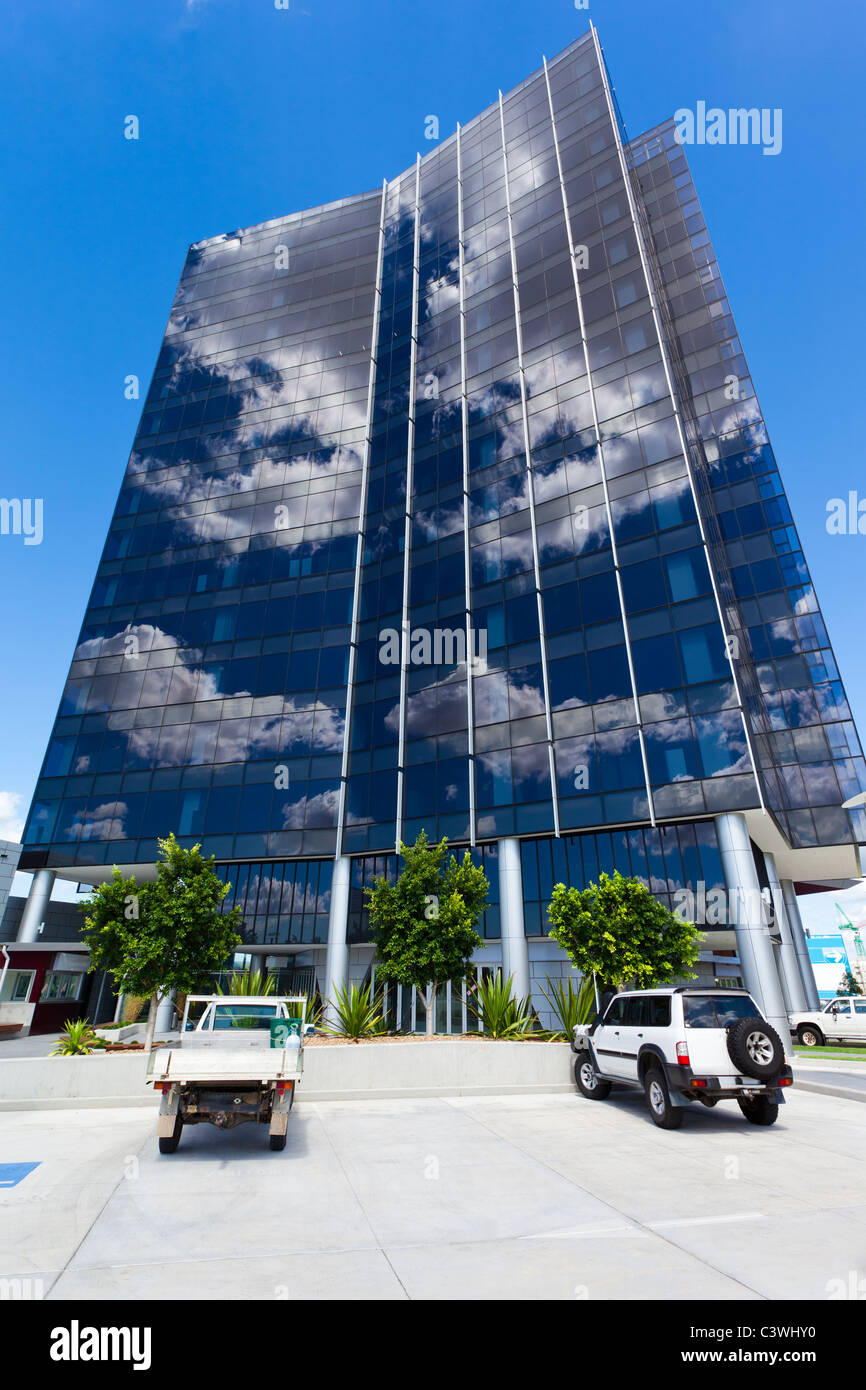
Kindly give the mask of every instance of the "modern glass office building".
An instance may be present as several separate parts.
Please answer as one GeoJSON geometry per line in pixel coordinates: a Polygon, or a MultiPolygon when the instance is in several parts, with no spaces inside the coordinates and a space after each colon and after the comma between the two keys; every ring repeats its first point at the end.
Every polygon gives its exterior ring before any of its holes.
{"type": "MultiPolygon", "coordinates": [[[[613,867],[641,876],[660,897],[728,890],[723,920],[708,918],[706,974],[745,979],[772,1017],[815,994],[792,881],[857,877],[865,817],[842,804],[866,785],[866,767],[674,121],[626,139],[596,33],[594,29],[378,190],[195,243],[189,250],[28,820],[21,867],[37,871],[21,934],[33,933],[54,875],[95,882],[116,864],[146,876],[168,831],[215,854],[244,912],[246,949],[276,966],[315,969],[323,992],[371,962],[361,889],[421,830],[473,849],[492,879],[482,961],[504,964],[521,992],[559,968],[544,914],[555,881],[581,885],[613,867]]],[[[462,1002],[446,996],[440,1026],[460,1027],[462,1002]]]]}

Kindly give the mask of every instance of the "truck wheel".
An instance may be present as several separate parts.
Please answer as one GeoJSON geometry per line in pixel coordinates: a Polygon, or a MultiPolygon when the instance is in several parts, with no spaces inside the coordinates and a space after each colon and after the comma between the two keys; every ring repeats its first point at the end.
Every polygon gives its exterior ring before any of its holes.
{"type": "Polygon", "coordinates": [[[750,1100],[738,1098],[738,1105],[746,1119],[754,1125],[765,1126],[772,1125],[777,1120],[779,1108],[778,1104],[771,1102],[763,1095],[750,1100]]]}
{"type": "Polygon", "coordinates": [[[285,1149],[287,1137],[286,1133],[279,1135],[270,1135],[270,1149],[274,1151],[281,1151],[285,1149]]]}
{"type": "Polygon", "coordinates": [[[825,1040],[820,1030],[816,1027],[812,1025],[803,1025],[798,1030],[797,1036],[800,1044],[807,1047],[815,1047],[825,1045],[825,1040]]]}
{"type": "Polygon", "coordinates": [[[728,1026],[726,1038],[728,1053],[738,1072],[765,1082],[778,1075],[784,1063],[784,1050],[782,1042],[776,1030],[761,1017],[753,1016],[738,1020],[728,1026]]]}
{"type": "Polygon", "coordinates": [[[609,1096],[611,1089],[611,1083],[598,1077],[589,1058],[588,1054],[584,1052],[576,1061],[574,1069],[576,1083],[581,1093],[585,1098],[593,1100],[604,1100],[609,1096]]]}
{"type": "Polygon", "coordinates": [[[653,1066],[647,1070],[644,1080],[645,1093],[650,1113],[655,1124],[662,1128],[671,1130],[680,1128],[683,1118],[683,1109],[672,1104],[667,1080],[661,1068],[653,1066]]]}
{"type": "Polygon", "coordinates": [[[160,1154],[170,1154],[176,1151],[181,1136],[183,1125],[180,1115],[177,1115],[172,1135],[159,1137],[158,1143],[160,1154]]]}

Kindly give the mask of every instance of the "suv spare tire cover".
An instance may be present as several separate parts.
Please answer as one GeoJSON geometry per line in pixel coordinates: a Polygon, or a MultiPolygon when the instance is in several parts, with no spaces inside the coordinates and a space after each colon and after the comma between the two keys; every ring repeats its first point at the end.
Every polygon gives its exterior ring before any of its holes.
{"type": "Polygon", "coordinates": [[[776,1076],[784,1064],[784,1050],[782,1042],[776,1030],[759,1015],[735,1021],[728,1026],[726,1037],[728,1053],[739,1072],[757,1079],[766,1080],[776,1076]],[[749,1040],[757,1041],[752,1035],[760,1035],[765,1041],[761,1050],[766,1053],[767,1061],[756,1059],[749,1050],[749,1040]]]}

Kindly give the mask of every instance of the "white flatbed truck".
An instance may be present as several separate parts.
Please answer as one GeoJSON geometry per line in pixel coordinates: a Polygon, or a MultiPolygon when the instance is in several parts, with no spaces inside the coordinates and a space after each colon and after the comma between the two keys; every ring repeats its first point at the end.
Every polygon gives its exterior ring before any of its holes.
{"type": "Polygon", "coordinates": [[[271,1150],[285,1149],[288,1117],[303,1070],[303,1021],[306,999],[292,996],[191,995],[186,999],[180,1043],[156,1049],[151,1055],[146,1082],[162,1093],[157,1129],[160,1154],[174,1153],[186,1124],[209,1123],[226,1130],[243,1123],[268,1124],[271,1150]],[[205,1006],[195,1025],[189,1018],[190,1005],[205,1006]]]}

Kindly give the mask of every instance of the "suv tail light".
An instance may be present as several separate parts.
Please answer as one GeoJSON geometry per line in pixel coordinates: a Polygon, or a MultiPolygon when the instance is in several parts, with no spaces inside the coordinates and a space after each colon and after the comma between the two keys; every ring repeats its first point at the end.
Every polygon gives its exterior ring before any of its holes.
{"type": "Polygon", "coordinates": [[[688,1045],[686,1041],[681,1041],[676,1044],[676,1051],[677,1063],[682,1066],[689,1066],[690,1062],[688,1050],[688,1045]]]}

